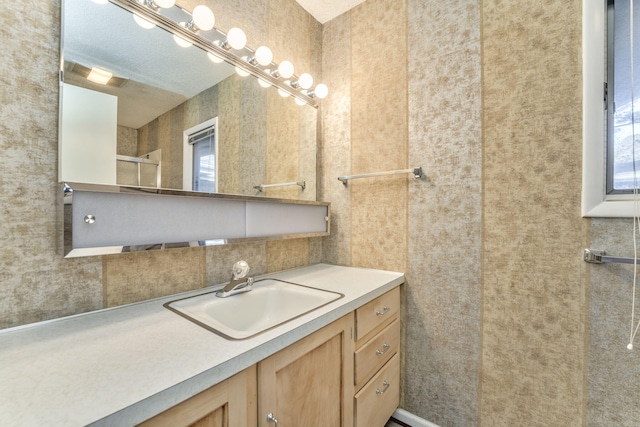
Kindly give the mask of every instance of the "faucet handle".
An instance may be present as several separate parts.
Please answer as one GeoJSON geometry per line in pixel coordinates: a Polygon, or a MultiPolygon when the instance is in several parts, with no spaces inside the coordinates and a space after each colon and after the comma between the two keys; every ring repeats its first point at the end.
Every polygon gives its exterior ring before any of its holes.
{"type": "Polygon", "coordinates": [[[247,262],[243,260],[242,260],[235,263],[234,264],[232,268],[232,280],[236,280],[245,277],[249,271],[250,268],[247,262]]]}

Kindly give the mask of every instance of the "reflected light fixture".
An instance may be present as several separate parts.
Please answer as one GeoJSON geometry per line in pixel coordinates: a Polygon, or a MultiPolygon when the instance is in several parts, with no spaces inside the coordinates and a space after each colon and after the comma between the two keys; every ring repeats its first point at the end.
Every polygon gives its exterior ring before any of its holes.
{"type": "Polygon", "coordinates": [[[132,16],[137,25],[144,29],[151,29],[155,27],[156,26],[155,24],[140,16],[134,13],[132,16]]]}
{"type": "Polygon", "coordinates": [[[245,32],[238,27],[234,27],[229,30],[226,36],[226,38],[218,43],[219,47],[228,50],[232,48],[236,50],[242,50],[246,45],[247,40],[245,32]]]}
{"type": "Polygon", "coordinates": [[[113,76],[112,72],[96,67],[92,67],[90,73],[88,74],[87,79],[95,83],[106,85],[113,76]]]}
{"type": "Polygon", "coordinates": [[[154,2],[158,7],[163,8],[168,8],[166,9],[173,7],[175,4],[175,0],[153,0],[153,4],[154,2]]]}
{"type": "Polygon", "coordinates": [[[214,63],[219,64],[224,62],[224,59],[210,52],[207,52],[207,55],[208,59],[214,63]]]}
{"type": "Polygon", "coordinates": [[[285,98],[290,96],[290,94],[282,89],[278,89],[278,92],[281,97],[285,98]]]}
{"type": "Polygon", "coordinates": [[[294,98],[296,104],[300,106],[302,106],[306,105],[306,102],[303,100],[297,97],[294,98]]]}
{"type": "Polygon", "coordinates": [[[235,72],[240,76],[242,77],[246,77],[250,75],[250,73],[236,66],[235,68],[235,72]]]}
{"type": "MultiPolygon", "coordinates": [[[[192,46],[192,43],[179,36],[175,34],[173,36],[174,41],[181,47],[186,48],[192,46]]],[[[180,22],[179,25],[185,27],[188,25],[184,22],[180,22]]]]}
{"type": "Polygon", "coordinates": [[[108,3],[108,0],[92,0],[93,3],[98,4],[104,4],[108,3]]]}
{"type": "Polygon", "coordinates": [[[155,11],[156,11],[160,8],[170,8],[174,6],[175,4],[175,0],[137,0],[138,3],[143,5],[155,11]]]}
{"type": "Polygon", "coordinates": [[[271,83],[270,83],[266,81],[261,78],[258,78],[258,83],[261,87],[266,88],[268,88],[272,86],[271,83]]]}

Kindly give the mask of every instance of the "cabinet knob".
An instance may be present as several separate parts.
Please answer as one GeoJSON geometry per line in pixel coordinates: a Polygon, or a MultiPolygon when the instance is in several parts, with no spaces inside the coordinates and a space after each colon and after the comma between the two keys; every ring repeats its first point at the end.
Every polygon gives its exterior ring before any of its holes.
{"type": "Polygon", "coordinates": [[[267,416],[267,422],[271,423],[272,422],[274,423],[276,427],[278,427],[278,421],[273,414],[274,413],[269,413],[267,416]]]}
{"type": "Polygon", "coordinates": [[[384,381],[383,382],[383,386],[384,386],[382,390],[378,389],[376,389],[376,394],[381,395],[385,393],[390,386],[390,382],[389,384],[386,380],[384,381]]]}
{"type": "Polygon", "coordinates": [[[390,310],[391,309],[387,306],[383,306],[383,307],[382,311],[376,311],[376,316],[382,316],[389,312],[390,310]]]}
{"type": "Polygon", "coordinates": [[[96,222],[96,218],[95,215],[90,214],[86,214],[84,218],[84,222],[88,224],[93,224],[96,222]]]}
{"type": "Polygon", "coordinates": [[[376,355],[383,355],[390,349],[390,345],[388,343],[384,343],[383,345],[383,349],[382,350],[376,349],[376,355]]]}

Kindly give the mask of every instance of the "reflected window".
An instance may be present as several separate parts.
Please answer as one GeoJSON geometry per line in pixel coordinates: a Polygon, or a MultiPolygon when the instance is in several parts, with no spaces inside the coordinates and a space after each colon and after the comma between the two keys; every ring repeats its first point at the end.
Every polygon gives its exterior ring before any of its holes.
{"type": "Polygon", "coordinates": [[[191,170],[189,174],[190,181],[190,186],[193,191],[210,192],[217,192],[218,175],[217,148],[217,119],[212,119],[193,128],[186,132],[186,138],[189,155],[184,158],[186,164],[188,161],[191,170]]]}

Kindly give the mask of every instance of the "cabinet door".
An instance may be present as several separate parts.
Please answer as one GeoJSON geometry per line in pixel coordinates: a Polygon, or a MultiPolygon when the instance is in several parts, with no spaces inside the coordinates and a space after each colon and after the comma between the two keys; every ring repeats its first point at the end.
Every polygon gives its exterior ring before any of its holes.
{"type": "Polygon", "coordinates": [[[261,427],[274,427],[275,423],[266,419],[270,413],[278,422],[278,427],[312,426],[342,426],[353,425],[353,399],[352,395],[353,367],[353,343],[352,338],[353,314],[350,314],[266,359],[258,364],[258,422],[261,427]]]}
{"type": "Polygon", "coordinates": [[[182,426],[197,427],[225,427],[248,426],[256,425],[256,367],[253,366],[208,389],[148,420],[139,425],[145,427],[178,427],[182,426]]]}

